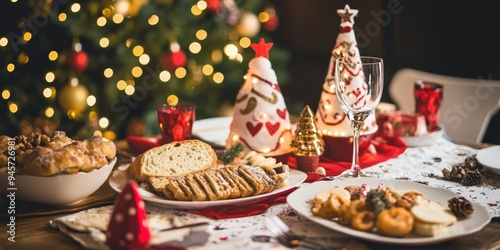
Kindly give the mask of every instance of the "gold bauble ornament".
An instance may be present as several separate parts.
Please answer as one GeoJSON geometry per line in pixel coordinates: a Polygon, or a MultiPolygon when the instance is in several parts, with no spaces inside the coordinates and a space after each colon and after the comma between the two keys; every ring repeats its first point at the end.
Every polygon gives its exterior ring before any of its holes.
{"type": "Polygon", "coordinates": [[[236,31],[242,36],[250,37],[251,38],[258,34],[260,30],[261,25],[260,22],[255,14],[250,12],[246,12],[241,15],[240,19],[235,28],[236,31]]]}
{"type": "Polygon", "coordinates": [[[72,110],[76,112],[80,112],[84,111],[87,107],[87,99],[89,95],[87,88],[83,85],[78,83],[78,80],[72,79],[70,83],[62,87],[58,95],[58,100],[59,104],[65,112],[72,110]]]}

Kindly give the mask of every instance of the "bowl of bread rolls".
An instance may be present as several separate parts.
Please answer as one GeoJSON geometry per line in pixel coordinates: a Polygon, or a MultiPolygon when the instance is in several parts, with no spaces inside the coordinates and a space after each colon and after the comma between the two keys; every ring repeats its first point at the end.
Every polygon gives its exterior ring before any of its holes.
{"type": "Polygon", "coordinates": [[[0,194],[7,199],[13,199],[49,205],[68,205],[76,203],[89,196],[102,186],[109,176],[116,162],[116,145],[112,142],[97,136],[83,140],[71,139],[62,131],[56,131],[48,135],[34,133],[28,136],[21,135],[13,137],[2,135],[0,139],[0,194]]]}

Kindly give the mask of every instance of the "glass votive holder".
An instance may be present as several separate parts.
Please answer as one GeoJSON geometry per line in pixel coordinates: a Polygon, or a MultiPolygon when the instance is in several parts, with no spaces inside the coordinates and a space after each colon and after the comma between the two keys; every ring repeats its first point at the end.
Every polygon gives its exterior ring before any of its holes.
{"type": "Polygon", "coordinates": [[[415,81],[414,87],[415,105],[415,112],[424,116],[428,130],[429,131],[433,131],[439,129],[438,120],[438,112],[442,102],[443,98],[443,85],[435,83],[422,81],[415,81]]]}
{"type": "Polygon", "coordinates": [[[190,139],[192,134],[192,127],[195,120],[195,105],[186,103],[180,103],[175,106],[171,106],[166,104],[161,105],[157,107],[157,116],[163,144],[169,143],[175,141],[180,141],[190,139]]]}

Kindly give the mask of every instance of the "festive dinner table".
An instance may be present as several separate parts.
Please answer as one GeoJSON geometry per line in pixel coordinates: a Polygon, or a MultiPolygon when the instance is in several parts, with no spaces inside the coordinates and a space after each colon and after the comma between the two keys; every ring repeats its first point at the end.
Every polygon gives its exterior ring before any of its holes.
{"type": "MultiPolygon", "coordinates": [[[[467,186],[442,179],[442,169],[446,168],[450,169],[452,165],[463,162],[465,158],[476,154],[481,145],[474,147],[454,143],[440,137],[428,146],[416,147],[409,147],[398,156],[363,169],[375,178],[382,179],[392,179],[422,184],[433,187],[449,190],[486,208],[488,219],[485,226],[465,232],[463,236],[442,242],[435,242],[431,239],[420,244],[402,244],[395,245],[364,237],[350,236],[320,225],[302,216],[290,206],[285,197],[276,197],[269,207],[260,208],[262,213],[246,216],[238,215],[233,218],[214,219],[218,213],[205,213],[201,210],[177,209],[170,209],[159,207],[154,204],[147,203],[148,216],[156,216],[176,219],[180,224],[189,224],[197,222],[208,222],[210,226],[208,239],[204,244],[190,247],[187,249],[288,249],[277,241],[272,233],[265,225],[265,218],[272,214],[278,215],[295,233],[314,240],[326,249],[389,249],[400,248],[423,249],[500,249],[500,191],[500,176],[485,171],[482,185],[467,186]]],[[[117,193],[107,181],[98,191],[76,204],[64,207],[54,207],[16,201],[15,228],[13,234],[9,234],[9,227],[5,225],[11,221],[6,209],[9,205],[7,200],[1,200],[2,237],[0,241],[0,249],[82,249],[88,243],[75,233],[67,230],[57,222],[70,219],[76,215],[86,214],[106,214],[112,211],[117,193]]],[[[125,141],[116,141],[120,159],[114,169],[126,166],[130,160],[129,154],[133,154],[125,141]]],[[[305,182],[299,184],[297,189],[290,189],[291,193],[319,182],[305,182]]],[[[332,180],[330,185],[334,186],[337,180],[332,180]]]]}

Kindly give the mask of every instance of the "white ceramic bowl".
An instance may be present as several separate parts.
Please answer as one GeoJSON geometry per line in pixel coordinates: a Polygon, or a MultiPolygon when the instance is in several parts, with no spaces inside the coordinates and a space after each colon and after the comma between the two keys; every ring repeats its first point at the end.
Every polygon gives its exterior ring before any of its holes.
{"type": "Polygon", "coordinates": [[[74,174],[61,174],[48,177],[44,177],[29,175],[14,175],[14,186],[8,186],[8,173],[4,172],[0,173],[0,193],[4,199],[11,199],[10,197],[14,197],[13,199],[51,205],[67,205],[75,203],[90,195],[100,188],[110,175],[111,171],[116,163],[117,159],[116,157],[106,165],[100,168],[87,173],[81,172],[74,174]],[[10,194],[14,195],[8,196],[10,194]]]}
{"type": "Polygon", "coordinates": [[[500,151],[500,145],[494,145],[496,146],[492,146],[479,150],[477,153],[476,157],[479,163],[483,166],[488,170],[493,173],[500,175],[500,163],[499,159],[500,151]]]}

